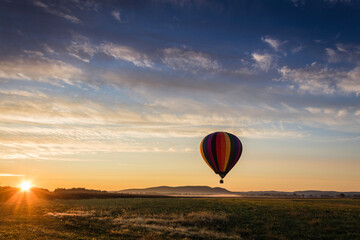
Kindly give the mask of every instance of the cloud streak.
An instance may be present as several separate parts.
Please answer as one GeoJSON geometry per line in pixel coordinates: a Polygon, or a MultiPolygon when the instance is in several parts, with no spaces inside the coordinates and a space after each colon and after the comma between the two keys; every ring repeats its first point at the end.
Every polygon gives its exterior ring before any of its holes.
{"type": "Polygon", "coordinates": [[[173,48],[168,48],[163,50],[163,55],[162,62],[166,65],[176,70],[183,70],[195,72],[202,70],[206,70],[211,71],[218,70],[220,67],[219,63],[215,60],[212,60],[211,57],[204,53],[185,49],[173,48]]]}
{"type": "Polygon", "coordinates": [[[45,82],[51,84],[58,84],[62,82],[72,85],[81,78],[82,74],[82,70],[64,62],[57,60],[50,59],[45,57],[31,56],[21,56],[19,57],[14,57],[4,60],[0,60],[0,78],[7,80],[11,79],[18,80],[25,80],[32,81],[45,82]]]}
{"type": "Polygon", "coordinates": [[[102,53],[119,60],[125,61],[133,64],[138,67],[149,68],[153,68],[154,64],[152,60],[146,55],[128,46],[121,45],[110,42],[105,41],[97,45],[92,43],[90,39],[82,35],[74,33],[73,35],[73,39],[70,44],[66,49],[70,55],[84,62],[89,63],[95,54],[102,53]]]}
{"type": "Polygon", "coordinates": [[[104,42],[99,48],[99,50],[104,53],[117,59],[133,63],[135,66],[142,67],[152,68],[154,64],[149,58],[148,56],[137,51],[130,47],[120,45],[109,42],[104,42]]]}
{"type": "Polygon", "coordinates": [[[16,174],[4,173],[0,173],[0,177],[17,177],[26,176],[24,175],[16,174]]]}
{"type": "Polygon", "coordinates": [[[36,6],[41,8],[46,12],[51,14],[65,19],[68,21],[79,24],[82,23],[76,16],[68,14],[58,10],[54,9],[46,4],[38,0],[32,2],[36,6]]]}

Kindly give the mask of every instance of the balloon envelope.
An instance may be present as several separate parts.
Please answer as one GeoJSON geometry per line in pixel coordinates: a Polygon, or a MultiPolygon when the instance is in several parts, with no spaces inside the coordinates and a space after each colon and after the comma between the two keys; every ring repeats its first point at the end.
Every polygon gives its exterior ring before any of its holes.
{"type": "Polygon", "coordinates": [[[234,135],[226,132],[215,132],[206,136],[202,141],[200,145],[200,151],[202,156],[205,161],[214,172],[224,178],[229,171],[233,168],[238,161],[241,155],[242,151],[242,144],[240,140],[234,135]]]}

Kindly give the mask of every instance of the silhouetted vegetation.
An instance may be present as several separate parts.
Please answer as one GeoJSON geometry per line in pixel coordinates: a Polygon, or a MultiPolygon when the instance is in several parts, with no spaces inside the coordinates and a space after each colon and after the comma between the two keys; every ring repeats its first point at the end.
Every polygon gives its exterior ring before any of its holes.
{"type": "MultiPolygon", "coordinates": [[[[52,192],[47,189],[39,188],[33,188],[29,191],[38,198],[47,199],[88,199],[97,198],[101,199],[110,198],[140,198],[147,197],[156,198],[171,197],[169,196],[141,194],[117,193],[114,193],[105,191],[95,190],[91,190],[83,188],[74,188],[68,189],[60,188],[56,189],[52,192]]],[[[9,187],[0,187],[0,201],[5,201],[9,199],[17,193],[21,191],[19,188],[9,187]]]]}

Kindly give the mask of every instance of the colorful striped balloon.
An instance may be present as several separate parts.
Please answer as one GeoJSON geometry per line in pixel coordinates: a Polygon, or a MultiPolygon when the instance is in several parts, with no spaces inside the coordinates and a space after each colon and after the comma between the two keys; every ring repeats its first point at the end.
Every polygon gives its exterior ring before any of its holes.
{"type": "MultiPolygon", "coordinates": [[[[242,144],[240,140],[234,135],[226,132],[215,132],[206,136],[202,141],[200,145],[200,151],[202,156],[205,161],[214,172],[224,178],[227,174],[234,166],[238,161],[241,155],[242,151],[242,144]]],[[[220,183],[223,183],[223,180],[220,180],[220,183]]]]}

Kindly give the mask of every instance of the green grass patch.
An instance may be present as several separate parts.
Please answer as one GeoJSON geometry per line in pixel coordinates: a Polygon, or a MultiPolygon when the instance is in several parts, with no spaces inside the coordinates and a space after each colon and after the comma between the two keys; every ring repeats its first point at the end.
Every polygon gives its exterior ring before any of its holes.
{"type": "Polygon", "coordinates": [[[60,200],[12,201],[0,203],[0,239],[158,239],[319,239],[360,239],[360,200],[324,200],[260,199],[197,198],[153,198],[131,199],[99,199],[77,200],[60,200]]]}

